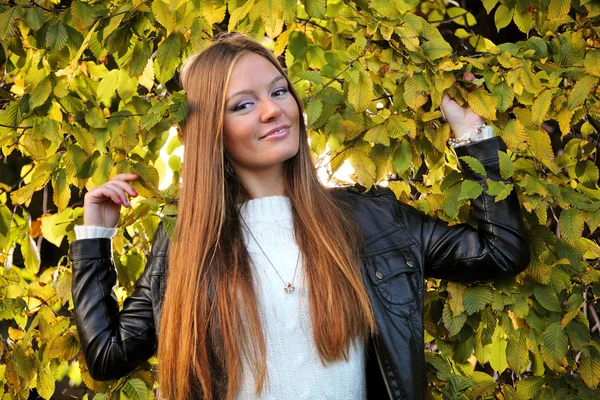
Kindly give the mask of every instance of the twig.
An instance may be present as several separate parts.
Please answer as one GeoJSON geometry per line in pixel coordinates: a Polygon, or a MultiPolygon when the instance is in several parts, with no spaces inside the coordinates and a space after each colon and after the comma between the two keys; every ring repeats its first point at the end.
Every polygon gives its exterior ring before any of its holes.
{"type": "Polygon", "coordinates": [[[1,124],[0,125],[2,127],[14,129],[21,129],[25,130],[33,128],[33,126],[17,126],[1,124]]]}
{"type": "Polygon", "coordinates": [[[340,72],[333,78],[325,84],[323,86],[318,92],[311,96],[307,98],[307,103],[320,94],[323,90],[334,82],[345,72],[357,61],[365,55],[371,43],[371,37],[367,37],[367,42],[364,48],[357,58],[353,60],[340,72]]]}
{"type": "Polygon", "coordinates": [[[556,223],[556,235],[559,240],[561,238],[560,229],[560,225],[559,220],[551,206],[549,206],[549,210],[550,209],[554,219],[556,223]]]}
{"type": "Polygon", "coordinates": [[[310,20],[310,18],[308,19],[296,18],[296,21],[301,22],[299,21],[304,21],[304,24],[302,25],[310,24],[313,26],[317,27],[331,34],[331,31],[328,29],[310,20]]]}

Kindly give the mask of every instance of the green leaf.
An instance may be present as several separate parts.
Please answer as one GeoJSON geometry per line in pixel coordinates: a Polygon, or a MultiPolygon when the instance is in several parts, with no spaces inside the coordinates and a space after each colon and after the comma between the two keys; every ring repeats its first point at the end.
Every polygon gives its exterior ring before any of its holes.
{"type": "Polygon", "coordinates": [[[261,18],[264,23],[265,32],[269,38],[274,39],[282,32],[283,26],[283,21],[282,16],[284,9],[284,5],[282,0],[261,0],[260,6],[261,18]]]}
{"type": "Polygon", "coordinates": [[[501,3],[496,10],[494,17],[495,24],[498,32],[503,28],[507,26],[512,21],[514,9],[512,8],[510,9],[501,3]]]}
{"type": "Polygon", "coordinates": [[[109,177],[110,172],[114,164],[112,155],[108,153],[100,155],[94,162],[92,177],[92,181],[95,186],[101,185],[107,182],[109,177]]]}
{"type": "Polygon", "coordinates": [[[233,10],[231,8],[232,3],[229,3],[229,11],[230,15],[228,27],[228,31],[234,31],[237,24],[245,18],[254,5],[254,0],[250,0],[248,1],[242,2],[242,5],[238,7],[233,10]]]}
{"type": "Polygon", "coordinates": [[[483,176],[487,176],[487,174],[483,165],[480,161],[473,157],[469,156],[462,156],[458,158],[465,163],[466,163],[470,169],[479,174],[483,176]]]}
{"type": "Polygon", "coordinates": [[[511,184],[507,184],[502,182],[494,181],[488,178],[487,182],[488,188],[485,192],[489,195],[495,197],[495,202],[503,201],[512,191],[515,185],[511,184]]]}
{"type": "Polygon", "coordinates": [[[128,100],[135,94],[137,94],[138,81],[137,77],[130,77],[128,71],[124,69],[119,69],[117,76],[117,92],[122,100],[128,100]]]}
{"type": "Polygon", "coordinates": [[[521,374],[525,371],[529,363],[529,351],[527,341],[527,335],[521,327],[509,335],[506,352],[508,365],[515,373],[521,374]]]}
{"type": "Polygon", "coordinates": [[[483,4],[485,8],[487,13],[490,14],[493,9],[498,2],[498,0],[483,0],[483,4]]]}
{"type": "Polygon", "coordinates": [[[569,95],[568,103],[569,111],[583,104],[588,97],[594,86],[598,83],[599,77],[596,76],[586,75],[578,81],[574,86],[569,95]]]}
{"type": "Polygon", "coordinates": [[[473,389],[471,394],[472,398],[486,398],[494,393],[496,389],[497,385],[493,377],[483,372],[478,371],[474,371],[472,376],[473,378],[473,389]]]}
{"type": "Polygon", "coordinates": [[[596,388],[600,382],[600,350],[595,342],[590,342],[590,345],[588,351],[582,351],[579,369],[581,377],[587,386],[591,388],[596,388]]]}
{"type": "Polygon", "coordinates": [[[421,45],[421,49],[425,55],[429,60],[436,60],[440,58],[448,56],[452,54],[452,47],[442,38],[438,38],[426,42],[421,45]]]}
{"type": "Polygon", "coordinates": [[[505,151],[498,150],[498,155],[500,166],[500,174],[503,179],[508,179],[512,177],[514,173],[514,168],[513,163],[510,157],[505,151]]]}
{"type": "Polygon", "coordinates": [[[496,120],[496,102],[493,96],[488,92],[484,89],[477,89],[468,93],[468,103],[475,113],[487,119],[496,120]]]}
{"type": "Polygon", "coordinates": [[[535,284],[534,289],[534,294],[536,299],[543,307],[549,311],[560,312],[560,304],[556,293],[551,286],[535,284]]]}
{"type": "Polygon", "coordinates": [[[516,25],[520,31],[527,34],[534,26],[534,22],[532,14],[527,10],[520,11],[516,10],[513,15],[513,19],[516,25]]]}
{"type": "Polygon", "coordinates": [[[3,29],[0,29],[0,41],[11,37],[15,35],[16,22],[17,20],[23,17],[24,12],[23,8],[19,6],[15,6],[11,5],[4,12],[0,14],[0,25],[3,29]]]}
{"type": "Polygon", "coordinates": [[[163,84],[173,77],[176,69],[180,62],[180,56],[182,47],[181,38],[179,34],[174,33],[169,36],[159,45],[155,62],[155,71],[157,80],[163,84]]]}
{"type": "Polygon", "coordinates": [[[584,64],[585,71],[589,74],[597,76],[600,76],[600,50],[591,50],[586,53],[584,64]]]}
{"type": "Polygon", "coordinates": [[[94,107],[89,110],[85,115],[85,122],[92,128],[106,128],[107,125],[107,121],[102,111],[98,107],[94,107]]]}
{"type": "Polygon", "coordinates": [[[551,90],[545,90],[541,92],[533,103],[532,108],[532,122],[537,126],[543,123],[546,119],[546,115],[550,107],[552,99],[552,94],[551,90]]]}
{"type": "Polygon", "coordinates": [[[47,100],[49,96],[52,92],[52,83],[49,76],[39,82],[33,91],[29,100],[29,104],[31,111],[35,108],[44,104],[47,100]]]}
{"type": "Polygon", "coordinates": [[[458,197],[458,200],[470,199],[474,199],[480,196],[483,191],[482,186],[476,182],[469,180],[464,180],[461,184],[461,188],[460,193],[458,197]]]}
{"type": "Polygon", "coordinates": [[[561,366],[561,362],[566,355],[568,348],[568,336],[562,328],[559,322],[555,322],[548,325],[543,334],[542,356],[545,362],[551,369],[556,370],[561,366]]]}
{"type": "Polygon", "coordinates": [[[24,263],[27,271],[34,275],[38,273],[39,271],[41,261],[41,257],[36,244],[31,235],[27,234],[21,243],[21,251],[23,255],[24,259],[24,263]]]}
{"type": "Polygon", "coordinates": [[[507,344],[506,334],[503,328],[499,325],[497,325],[492,336],[490,360],[490,365],[493,369],[499,373],[504,372],[508,366],[506,354],[507,344]]]}
{"type": "Polygon", "coordinates": [[[321,101],[317,99],[312,99],[308,104],[306,108],[308,126],[312,126],[315,122],[320,116],[323,108],[323,105],[321,101]]]}
{"type": "Polygon", "coordinates": [[[96,13],[94,9],[88,4],[77,1],[73,1],[71,4],[71,13],[79,31],[84,31],[92,25],[95,21],[96,17],[96,13]]]}
{"type": "Polygon", "coordinates": [[[139,140],[138,136],[139,132],[139,127],[134,117],[128,117],[124,119],[119,128],[119,132],[122,142],[123,147],[126,151],[128,153],[138,144],[139,140]]]}
{"type": "Polygon", "coordinates": [[[512,89],[508,86],[506,82],[501,82],[492,89],[492,95],[496,103],[497,110],[502,113],[509,109],[512,105],[514,100],[514,94],[512,89]]]}
{"type": "Polygon", "coordinates": [[[169,107],[169,111],[172,122],[180,122],[184,120],[187,115],[188,111],[188,103],[187,98],[183,92],[174,92],[170,98],[172,103],[169,107]]]}
{"type": "Polygon", "coordinates": [[[351,71],[350,75],[353,82],[349,85],[348,94],[348,99],[350,103],[354,108],[357,113],[361,112],[367,109],[371,104],[373,93],[373,82],[369,72],[359,68],[356,68],[351,71]]]}
{"type": "Polygon", "coordinates": [[[173,31],[175,24],[175,15],[171,11],[169,5],[165,2],[161,0],[154,0],[151,7],[152,9],[152,13],[157,22],[163,26],[167,30],[167,34],[169,34],[173,31]]]}
{"type": "Polygon", "coordinates": [[[401,175],[410,168],[412,161],[411,144],[406,140],[402,140],[394,155],[393,161],[393,165],[397,173],[401,175]]]}
{"type": "Polygon", "coordinates": [[[466,312],[470,315],[474,314],[475,312],[483,310],[485,306],[491,302],[493,298],[493,294],[489,287],[483,286],[471,286],[466,289],[464,297],[464,304],[466,312]]]}
{"type": "Polygon", "coordinates": [[[383,144],[385,146],[390,146],[390,139],[386,128],[382,125],[376,125],[367,131],[363,139],[368,142],[377,143],[383,144]]]}
{"type": "Polygon", "coordinates": [[[145,384],[141,379],[137,378],[131,378],[126,381],[123,386],[122,391],[126,393],[131,399],[136,400],[149,400],[149,392],[145,384]]]}
{"type": "Polygon", "coordinates": [[[129,76],[131,77],[138,76],[142,75],[150,57],[152,53],[150,46],[147,40],[143,39],[137,41],[134,46],[133,53],[131,58],[131,62],[129,66],[129,76]]]}
{"type": "Polygon", "coordinates": [[[451,336],[457,335],[461,330],[465,323],[467,319],[467,314],[463,312],[459,315],[455,317],[453,316],[449,302],[446,302],[443,309],[442,318],[445,326],[451,336]]]}
{"type": "Polygon", "coordinates": [[[307,14],[311,17],[321,19],[325,18],[326,6],[326,0],[305,0],[305,9],[307,14]]]}
{"type": "MultiPolygon", "coordinates": [[[[28,27],[35,31],[39,30],[43,25],[45,21],[44,14],[40,7],[32,7],[28,8],[25,16],[25,21],[28,27]]],[[[8,26],[3,24],[0,20],[0,26],[8,26]]]]}
{"type": "Polygon", "coordinates": [[[456,184],[444,190],[443,195],[444,195],[442,203],[442,208],[447,215],[452,219],[456,218],[458,214],[458,198],[460,191],[461,185],[456,184]]]}
{"type": "Polygon", "coordinates": [[[115,69],[110,71],[103,77],[98,85],[96,93],[97,101],[105,105],[106,107],[110,107],[112,98],[115,94],[118,82],[118,70],[115,69]]]}
{"type": "Polygon", "coordinates": [[[584,227],[585,217],[583,213],[575,208],[571,208],[566,210],[561,211],[559,218],[560,230],[563,238],[568,242],[573,243],[581,237],[584,227]]]}
{"type": "Polygon", "coordinates": [[[59,22],[53,22],[48,28],[46,32],[46,45],[50,48],[53,53],[58,53],[67,43],[69,37],[67,29],[63,23],[59,22]]]}
{"type": "Polygon", "coordinates": [[[548,17],[550,20],[555,19],[561,19],[567,15],[571,7],[571,0],[550,0],[550,3],[548,7],[548,17]]]}
{"type": "Polygon", "coordinates": [[[588,344],[591,338],[589,326],[576,320],[573,320],[566,325],[566,330],[569,336],[569,338],[574,349],[581,350],[588,347],[588,344]]]}
{"type": "Polygon", "coordinates": [[[53,198],[54,203],[60,212],[64,211],[68,206],[71,196],[71,192],[69,182],[68,184],[66,173],[64,167],[57,172],[57,173],[52,176],[53,198]]]}
{"type": "Polygon", "coordinates": [[[517,384],[517,395],[519,399],[533,399],[538,393],[542,387],[544,382],[544,377],[532,376],[520,380],[517,384]]]}

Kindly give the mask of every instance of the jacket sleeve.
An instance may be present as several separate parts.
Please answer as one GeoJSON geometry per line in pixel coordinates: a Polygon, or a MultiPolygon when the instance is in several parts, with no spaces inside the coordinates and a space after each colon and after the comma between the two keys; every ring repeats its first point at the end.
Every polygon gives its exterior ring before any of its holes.
{"type": "Polygon", "coordinates": [[[164,251],[157,254],[162,246],[156,242],[167,239],[164,230],[160,224],[153,240],[152,250],[143,273],[137,281],[133,293],[125,301],[120,312],[116,297],[112,290],[116,283],[117,274],[112,256],[111,240],[104,238],[83,239],[72,242],[70,252],[73,274],[72,292],[73,296],[75,319],[80,341],[90,374],[95,380],[113,380],[126,375],[155,353],[157,342],[152,300],[151,279],[157,263],[165,263],[164,251]]]}
{"type": "MultiPolygon", "coordinates": [[[[524,226],[516,190],[514,188],[509,196],[499,202],[484,192],[477,198],[471,200],[471,212],[477,223],[477,229],[466,223],[450,226],[444,221],[418,213],[413,209],[406,214],[409,221],[404,222],[410,227],[420,226],[419,234],[423,252],[425,276],[452,280],[469,281],[492,279],[516,275],[524,270],[530,262],[530,250],[528,233],[524,226]]],[[[499,169],[498,150],[506,151],[506,146],[498,136],[472,144],[455,148],[458,156],[470,156],[479,160],[484,166],[488,177],[496,181],[502,181],[499,169]]],[[[483,177],[471,170],[467,164],[460,160],[461,167],[464,177],[471,180],[481,180],[483,177]]],[[[487,185],[482,181],[483,188],[487,190],[487,185]]],[[[407,208],[411,207],[401,204],[407,208]]]]}

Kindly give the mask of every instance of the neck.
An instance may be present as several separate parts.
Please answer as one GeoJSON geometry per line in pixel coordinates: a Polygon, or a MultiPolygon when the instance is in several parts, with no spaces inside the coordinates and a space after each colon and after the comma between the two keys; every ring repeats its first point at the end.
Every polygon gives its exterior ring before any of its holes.
{"type": "Polygon", "coordinates": [[[261,170],[252,170],[254,171],[241,170],[235,171],[241,181],[250,199],[260,198],[270,196],[281,196],[285,195],[284,175],[284,170],[283,165],[277,167],[261,170]]]}

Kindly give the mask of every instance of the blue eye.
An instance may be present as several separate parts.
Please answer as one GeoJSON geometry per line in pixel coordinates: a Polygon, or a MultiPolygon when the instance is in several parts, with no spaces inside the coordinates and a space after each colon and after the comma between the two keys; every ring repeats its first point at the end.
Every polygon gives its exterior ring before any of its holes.
{"type": "Polygon", "coordinates": [[[288,93],[289,91],[287,88],[283,87],[275,89],[272,93],[272,96],[275,97],[280,97],[288,93]]]}
{"type": "Polygon", "coordinates": [[[231,110],[234,111],[244,110],[246,109],[254,103],[251,102],[243,102],[238,104],[231,110]]]}

